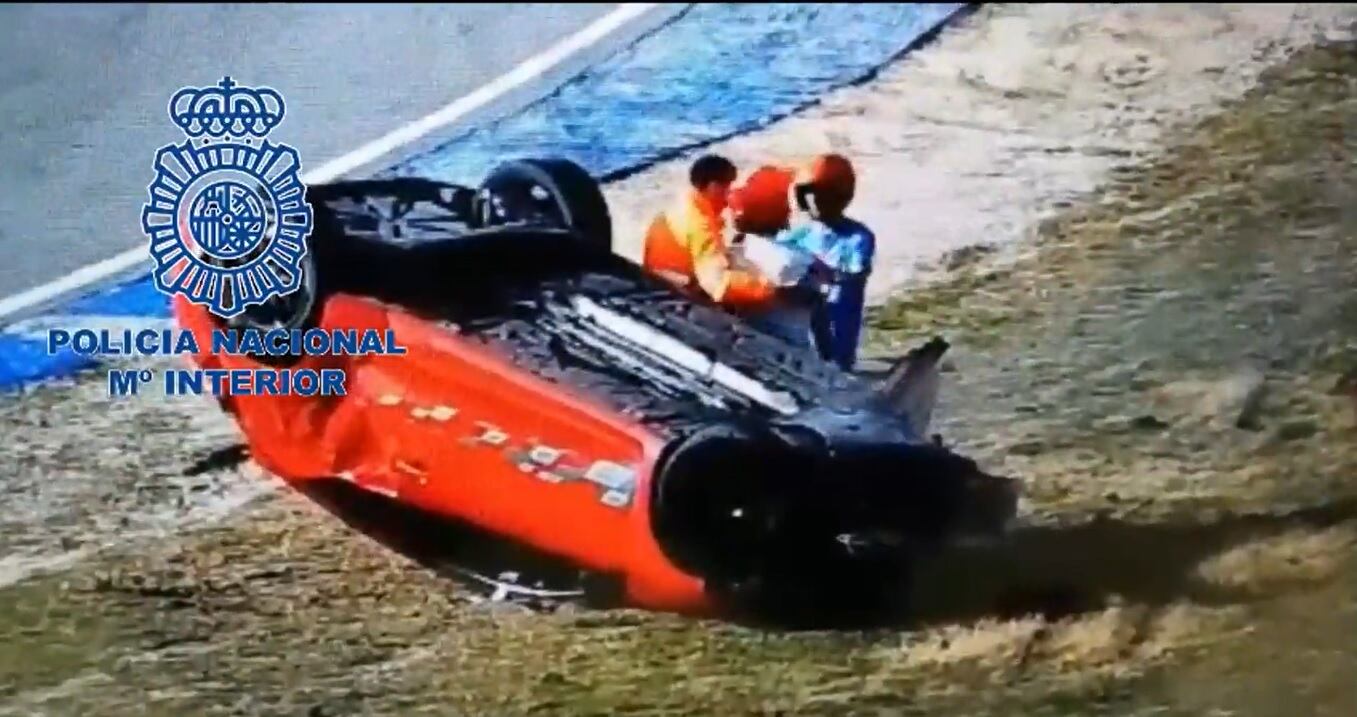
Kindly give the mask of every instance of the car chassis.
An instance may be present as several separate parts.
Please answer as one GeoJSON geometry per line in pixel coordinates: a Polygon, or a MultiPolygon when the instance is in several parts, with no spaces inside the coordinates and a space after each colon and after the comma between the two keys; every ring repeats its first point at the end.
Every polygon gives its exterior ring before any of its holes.
{"type": "Polygon", "coordinates": [[[231,396],[220,399],[245,434],[252,455],[264,468],[294,484],[338,478],[408,505],[475,526],[575,566],[612,603],[705,616],[749,613],[782,617],[873,612],[898,606],[915,560],[961,536],[1000,533],[1016,511],[1018,487],[1014,480],[993,476],[925,435],[932,402],[927,386],[947,345],[937,338],[902,361],[883,384],[864,380],[821,360],[812,348],[789,345],[697,296],[682,293],[612,251],[612,222],[601,190],[585,170],[563,159],[506,161],[477,188],[418,178],[341,181],[308,188],[316,220],[299,290],[224,321],[201,307],[176,298],[174,316],[202,339],[214,329],[390,329],[406,349],[406,355],[194,355],[200,368],[340,368],[348,378],[344,396],[231,396]]]}

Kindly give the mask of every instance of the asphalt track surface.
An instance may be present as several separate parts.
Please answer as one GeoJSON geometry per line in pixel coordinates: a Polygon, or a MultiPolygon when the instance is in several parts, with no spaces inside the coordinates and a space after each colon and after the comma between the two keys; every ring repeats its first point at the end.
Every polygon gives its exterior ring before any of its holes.
{"type": "MultiPolygon", "coordinates": [[[[272,137],[298,147],[306,170],[429,113],[476,88],[612,10],[616,5],[236,5],[34,5],[0,5],[0,148],[0,298],[27,289],[128,249],[140,242],[139,219],[156,147],[181,139],[165,110],[168,99],[181,85],[213,85],[226,73],[243,84],[275,86],[287,100],[287,117],[272,137]]],[[[520,91],[462,120],[474,123],[530,100],[592,58],[587,53],[520,91]]],[[[628,40],[630,27],[600,44],[599,53],[628,40]]]]}

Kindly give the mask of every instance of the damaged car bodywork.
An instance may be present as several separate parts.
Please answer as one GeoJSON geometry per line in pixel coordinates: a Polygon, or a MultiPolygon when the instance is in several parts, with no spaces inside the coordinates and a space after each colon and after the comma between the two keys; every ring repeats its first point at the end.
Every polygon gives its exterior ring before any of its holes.
{"type": "Polygon", "coordinates": [[[413,178],[337,182],[308,189],[317,216],[301,291],[252,309],[228,323],[183,300],[174,305],[178,322],[199,334],[218,328],[352,328],[392,330],[407,351],[406,355],[254,356],[199,354],[193,359],[203,368],[341,368],[347,375],[346,396],[234,396],[222,399],[261,466],[293,483],[341,478],[370,491],[507,537],[576,566],[625,605],[699,615],[788,610],[857,609],[894,597],[917,555],[965,534],[998,532],[1016,512],[1017,483],[984,473],[974,462],[926,438],[939,358],[947,347],[939,338],[914,352],[880,385],[846,374],[806,349],[766,336],[715,306],[677,292],[611,251],[612,227],[606,204],[593,178],[571,162],[550,159],[507,162],[476,188],[413,178]]]}

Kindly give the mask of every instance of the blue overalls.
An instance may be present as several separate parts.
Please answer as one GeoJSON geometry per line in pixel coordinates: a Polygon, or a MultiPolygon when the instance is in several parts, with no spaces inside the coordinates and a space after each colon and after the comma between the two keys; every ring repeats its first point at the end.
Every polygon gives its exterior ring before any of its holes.
{"type": "Polygon", "coordinates": [[[818,261],[834,271],[836,278],[826,286],[826,295],[812,316],[811,326],[817,347],[822,357],[837,364],[845,370],[852,370],[855,364],[865,308],[866,284],[871,271],[875,250],[875,237],[869,228],[855,220],[844,217],[830,222],[815,220],[784,230],[777,235],[776,241],[813,255],[818,261]]]}

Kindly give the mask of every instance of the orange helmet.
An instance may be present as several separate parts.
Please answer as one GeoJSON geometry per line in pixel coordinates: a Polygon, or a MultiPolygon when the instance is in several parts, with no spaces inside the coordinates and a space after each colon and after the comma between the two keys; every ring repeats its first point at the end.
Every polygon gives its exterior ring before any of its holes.
{"type": "Polygon", "coordinates": [[[806,194],[813,195],[815,201],[814,208],[820,214],[836,215],[844,211],[855,195],[856,177],[854,167],[848,159],[839,154],[829,153],[817,156],[798,171],[796,180],[797,200],[805,209],[809,209],[806,194]]]}
{"type": "Polygon", "coordinates": [[[771,235],[787,226],[790,218],[790,208],[788,204],[788,189],[793,184],[794,174],[792,170],[766,164],[740,180],[732,189],[729,202],[737,229],[750,234],[771,235]]]}

